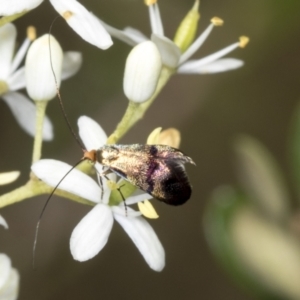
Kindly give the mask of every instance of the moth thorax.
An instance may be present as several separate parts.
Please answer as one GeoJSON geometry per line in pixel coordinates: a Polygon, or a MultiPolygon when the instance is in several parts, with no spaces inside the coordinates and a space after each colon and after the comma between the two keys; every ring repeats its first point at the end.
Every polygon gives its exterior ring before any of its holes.
{"type": "Polygon", "coordinates": [[[97,151],[97,161],[101,164],[105,165],[109,165],[109,163],[117,158],[119,153],[118,149],[117,149],[112,146],[105,145],[98,150],[97,151]]]}

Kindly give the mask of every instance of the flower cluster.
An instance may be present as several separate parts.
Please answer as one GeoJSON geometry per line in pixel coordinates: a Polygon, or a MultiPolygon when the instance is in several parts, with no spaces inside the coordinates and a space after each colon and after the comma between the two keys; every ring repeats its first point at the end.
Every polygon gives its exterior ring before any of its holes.
{"type": "MultiPolygon", "coordinates": [[[[242,36],[239,41],[203,58],[194,60],[189,60],[192,56],[201,47],[212,31],[214,27],[223,25],[223,20],[217,17],[211,18],[211,23],[203,33],[192,43],[184,43],[185,40],[189,38],[190,34],[189,30],[194,31],[191,24],[188,28],[179,28],[178,32],[173,41],[164,35],[163,23],[160,14],[158,3],[155,1],[149,1],[149,14],[151,27],[152,31],[151,36],[151,40],[157,47],[160,53],[163,65],[169,68],[177,70],[178,73],[193,74],[205,74],[223,72],[239,68],[244,65],[242,60],[231,58],[221,58],[239,47],[244,48],[249,40],[246,36],[242,36]]],[[[102,22],[103,25],[112,36],[132,46],[134,46],[145,41],[149,40],[144,34],[135,28],[127,27],[123,30],[119,30],[102,22]]],[[[184,22],[195,21],[190,19],[196,18],[197,21],[199,17],[198,11],[199,7],[199,1],[197,0],[195,4],[184,22]]]]}
{"type": "MultiPolygon", "coordinates": [[[[34,100],[49,100],[55,97],[56,93],[51,84],[53,82],[53,75],[50,68],[48,45],[48,34],[36,40],[35,40],[26,57],[26,66],[19,68],[20,64],[24,58],[31,43],[35,38],[35,29],[29,26],[27,37],[21,46],[18,52],[13,57],[16,41],[17,30],[13,24],[9,23],[0,28],[0,37],[1,41],[0,46],[0,96],[9,107],[21,127],[30,135],[35,136],[36,130],[36,109],[34,104],[24,95],[16,91],[26,87],[29,95],[34,100]],[[36,91],[44,88],[51,89],[51,96],[48,95],[47,91],[36,91]],[[40,55],[38,61],[35,51],[38,48],[40,55]],[[41,82],[41,78],[45,78],[44,82],[41,82]],[[36,84],[38,81],[39,85],[36,84]]],[[[79,70],[81,63],[81,54],[78,52],[66,52],[61,59],[60,71],[55,74],[61,74],[62,79],[66,79],[72,76],[79,70]]],[[[51,121],[46,116],[43,126],[43,140],[53,140],[53,131],[51,121]]],[[[52,38],[52,46],[55,46],[54,38],[52,38]]]]}
{"type": "MultiPolygon", "coordinates": [[[[55,37],[48,33],[37,38],[35,28],[28,27],[26,39],[15,54],[17,35],[16,27],[11,22],[42,4],[43,0],[2,0],[0,7],[0,57],[0,96],[10,109],[23,130],[34,137],[31,173],[28,182],[19,188],[0,197],[0,208],[37,195],[57,193],[65,197],[91,206],[90,212],[82,218],[71,234],[70,243],[71,254],[75,260],[86,261],[98,254],[107,243],[114,221],[118,222],[136,246],[151,269],[161,271],[165,265],[165,251],[158,237],[146,218],[155,219],[158,215],[149,200],[150,195],[137,189],[128,178],[126,174],[119,173],[121,180],[108,168],[101,165],[96,158],[96,151],[108,144],[115,144],[141,119],[172,75],[176,73],[197,74],[217,73],[237,69],[243,65],[243,61],[233,58],[222,58],[239,47],[243,48],[250,40],[242,35],[239,41],[201,59],[190,59],[206,40],[214,28],[223,24],[222,20],[216,17],[212,18],[211,23],[199,37],[195,37],[199,18],[199,0],[197,0],[180,25],[173,41],[165,36],[157,0],[147,1],[152,32],[149,40],[143,33],[130,27],[119,30],[105,23],[76,0],[49,0],[53,7],[74,31],[85,41],[103,50],[108,49],[112,44],[111,36],[119,39],[134,47],[128,55],[125,65],[123,84],[124,93],[128,99],[128,106],[122,118],[110,136],[91,118],[82,115],[78,120],[79,133],[82,143],[77,139],[85,154],[94,155],[93,158],[85,156],[82,160],[89,159],[93,162],[97,180],[92,177],[91,167],[79,165],[78,169],[58,160],[50,159],[41,159],[43,141],[53,140],[53,126],[46,114],[46,107],[51,99],[58,97],[64,110],[59,90],[62,80],[69,78],[77,73],[82,63],[82,54],[74,51],[64,52],[55,37]],[[19,91],[25,88],[29,97],[19,91]],[[138,210],[134,210],[133,205],[137,205],[138,210]],[[23,59],[26,65],[21,66],[23,59]]],[[[193,161],[179,151],[180,135],[176,129],[161,132],[161,127],[152,132],[147,141],[148,145],[155,145],[182,156],[173,164],[168,161],[171,157],[164,158],[171,179],[176,178],[175,192],[168,186],[166,190],[181,199],[180,191],[185,190],[183,185],[188,184],[188,200],[191,190],[188,180],[181,185],[179,173],[185,176],[183,163],[193,161]]],[[[7,295],[6,299],[16,299],[18,290],[18,272],[11,268],[9,259],[5,254],[0,254],[0,297],[7,295]]],[[[19,176],[18,172],[0,173],[0,185],[11,182],[19,176]]],[[[0,225],[8,228],[6,221],[0,215],[0,225]]],[[[153,153],[159,147],[147,146],[153,153]]],[[[153,182],[150,188],[142,188],[152,194],[153,182]]],[[[154,169],[151,163],[147,162],[150,170],[154,169]]]]}

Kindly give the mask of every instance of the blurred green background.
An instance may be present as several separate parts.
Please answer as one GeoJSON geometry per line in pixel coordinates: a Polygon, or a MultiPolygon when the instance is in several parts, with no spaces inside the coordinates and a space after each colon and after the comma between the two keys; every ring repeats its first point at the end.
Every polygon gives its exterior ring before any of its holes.
{"type": "MultiPolygon", "coordinates": [[[[204,30],[212,17],[217,16],[225,20],[224,26],[215,30],[195,57],[202,57],[234,42],[242,35],[250,36],[250,44],[244,49],[238,49],[229,56],[245,60],[245,66],[235,71],[213,75],[177,75],[173,77],[143,119],[121,142],[126,143],[143,143],[151,131],[157,126],[178,128],[182,134],[181,149],[194,159],[198,167],[187,166],[190,180],[194,187],[192,199],[182,207],[171,207],[158,202],[153,202],[160,216],[159,220],[151,222],[166,251],[166,268],[160,273],[156,273],[149,268],[131,241],[119,226],[115,225],[107,245],[99,255],[86,263],[78,263],[72,259],[69,249],[69,239],[73,228],[90,208],[54,196],[41,224],[37,253],[37,271],[32,271],[32,247],[36,222],[47,196],[34,198],[1,210],[10,227],[8,231],[0,229],[1,251],[8,254],[21,275],[20,299],[211,299],[256,299],[252,295],[237,287],[220,266],[211,253],[204,236],[203,215],[213,189],[222,184],[236,184],[232,141],[238,133],[246,133],[260,140],[273,154],[290,180],[286,147],[289,124],[292,115],[299,101],[300,91],[300,43],[299,0],[227,1],[218,0],[212,1],[202,0],[200,7],[201,18],[199,32],[204,30]]],[[[112,132],[125,110],[127,102],[122,90],[122,79],[125,60],[131,48],[116,39],[114,46],[106,51],[102,51],[82,41],[61,19],[55,25],[52,32],[60,42],[64,50],[77,50],[83,53],[83,67],[76,76],[63,83],[61,93],[71,122],[76,129],[76,119],[81,115],[87,115],[97,120],[108,133],[112,132]]],[[[19,168],[22,172],[21,178],[11,186],[1,187],[1,194],[18,186],[27,180],[31,160],[32,140],[19,128],[6,105],[1,101],[0,115],[2,131],[1,160],[0,166],[1,172],[19,168]]],[[[120,29],[126,26],[136,27],[149,36],[150,30],[147,9],[141,0],[105,0],[92,1],[80,1],[107,23],[120,29]]],[[[55,126],[55,138],[53,142],[44,144],[43,157],[58,159],[73,164],[81,157],[81,152],[70,134],[60,111],[57,101],[53,100],[49,105],[48,114],[55,126]]],[[[18,42],[22,42],[28,25],[36,25],[39,36],[46,33],[57,12],[46,2],[14,23],[18,26],[18,42]]],[[[179,23],[193,4],[193,0],[160,0],[159,4],[166,35],[172,38],[179,23]]]]}

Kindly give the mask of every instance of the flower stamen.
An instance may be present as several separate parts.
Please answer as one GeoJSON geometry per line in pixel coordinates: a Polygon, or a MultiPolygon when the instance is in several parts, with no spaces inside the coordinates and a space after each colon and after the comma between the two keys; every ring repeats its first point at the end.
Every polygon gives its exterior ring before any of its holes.
{"type": "Polygon", "coordinates": [[[36,38],[36,28],[33,26],[28,26],[27,29],[27,37],[30,41],[34,41],[36,38]]]}
{"type": "Polygon", "coordinates": [[[70,11],[65,11],[62,15],[62,16],[65,20],[69,20],[73,15],[74,14],[70,11]]]}
{"type": "Polygon", "coordinates": [[[239,39],[239,47],[241,48],[245,48],[248,43],[249,43],[250,39],[246,36],[241,36],[239,39]]]}
{"type": "Polygon", "coordinates": [[[221,18],[217,17],[213,17],[211,20],[211,23],[215,26],[221,26],[225,23],[224,22],[221,18]]]}
{"type": "Polygon", "coordinates": [[[158,2],[156,1],[158,0],[146,0],[144,1],[145,5],[150,6],[158,2]]]}

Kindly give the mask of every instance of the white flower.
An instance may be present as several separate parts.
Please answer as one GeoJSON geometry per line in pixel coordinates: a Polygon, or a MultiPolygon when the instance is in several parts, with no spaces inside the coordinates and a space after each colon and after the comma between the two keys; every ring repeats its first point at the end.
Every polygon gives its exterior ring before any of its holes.
{"type": "MultiPolygon", "coordinates": [[[[25,76],[24,67],[18,68],[24,57],[31,42],[31,40],[27,37],[14,57],[13,56],[15,48],[17,31],[14,25],[10,23],[0,27],[0,96],[4,101],[8,105],[20,126],[29,134],[34,137],[35,133],[35,105],[25,96],[17,92],[16,91],[25,87],[25,76]]],[[[47,117],[44,122],[43,133],[43,140],[50,140],[53,138],[52,125],[49,119],[47,117]]]]}
{"type": "MultiPolygon", "coordinates": [[[[219,26],[223,24],[222,20],[218,18],[213,18],[210,25],[208,27],[188,48],[183,54],[177,45],[171,40],[164,35],[163,26],[159,10],[158,4],[156,3],[149,5],[149,11],[151,27],[152,30],[151,39],[157,46],[161,55],[163,64],[168,68],[177,69],[177,73],[201,74],[222,72],[238,68],[243,65],[243,61],[232,58],[221,58],[231,52],[238,47],[243,47],[248,43],[248,38],[242,36],[239,41],[223,49],[201,59],[192,60],[188,60],[202,45],[211,32],[214,26],[219,26]]],[[[136,29],[127,26],[124,30],[120,30],[108,25],[101,21],[104,26],[111,35],[132,46],[149,39],[145,35],[136,29]]],[[[198,9],[199,2],[197,0],[193,8],[194,9],[198,9]]]]}
{"type": "MultiPolygon", "coordinates": [[[[110,190],[106,183],[106,179],[102,177],[104,193],[102,196],[101,187],[90,177],[78,170],[73,170],[60,184],[59,188],[85,198],[96,204],[92,210],[83,218],[75,228],[72,233],[70,241],[70,248],[74,259],[81,261],[85,261],[92,258],[101,251],[106,244],[115,219],[120,224],[135,244],[150,267],[156,271],[160,271],[164,268],[165,262],[165,255],[164,250],[157,236],[152,228],[146,220],[139,213],[127,206],[149,198],[148,194],[143,194],[130,197],[126,199],[127,214],[123,203],[116,205],[109,205],[110,190]]],[[[89,118],[84,116],[79,118],[78,124],[80,137],[88,150],[94,150],[98,149],[105,144],[107,137],[104,131],[96,122],[89,118]]],[[[56,186],[57,182],[70,170],[71,166],[59,161],[51,160],[41,160],[32,165],[32,170],[36,176],[51,186],[56,186]]],[[[99,174],[103,171],[102,166],[97,162],[95,166],[99,174]]]]}
{"type": "MultiPolygon", "coordinates": [[[[113,43],[110,36],[103,26],[100,21],[81,4],[75,0],[50,0],[50,2],[53,6],[56,11],[64,18],[73,30],[78,34],[86,41],[102,49],[106,49],[110,47],[113,43]]],[[[41,4],[44,0],[1,0],[0,7],[0,16],[10,16],[15,14],[29,11],[41,4]]]]}
{"type": "Polygon", "coordinates": [[[17,270],[11,267],[11,260],[6,254],[0,253],[0,299],[7,300],[13,300],[17,299],[18,295],[19,287],[19,274],[17,270]]]}
{"type": "MultiPolygon", "coordinates": [[[[28,36],[14,57],[17,32],[15,26],[10,23],[0,27],[0,96],[4,101],[8,105],[20,126],[24,129],[24,131],[33,136],[35,135],[35,126],[36,110],[35,106],[27,97],[22,94],[16,91],[25,87],[25,67],[19,67],[24,57],[31,42],[31,38],[29,38],[33,29],[29,30],[28,36]]],[[[66,52],[64,55],[62,79],[65,79],[75,74],[81,65],[81,54],[77,52],[66,52]]],[[[47,116],[44,121],[43,134],[43,140],[51,140],[53,137],[53,131],[51,122],[47,116]]]]}

